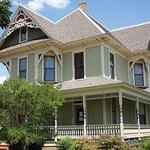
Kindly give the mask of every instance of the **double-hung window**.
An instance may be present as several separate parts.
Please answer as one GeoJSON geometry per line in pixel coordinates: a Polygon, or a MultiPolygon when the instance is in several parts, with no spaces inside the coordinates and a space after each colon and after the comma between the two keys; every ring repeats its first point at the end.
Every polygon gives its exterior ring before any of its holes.
{"type": "Polygon", "coordinates": [[[135,85],[138,86],[144,86],[143,72],[143,64],[137,63],[134,65],[134,75],[135,85]]]}
{"type": "Polygon", "coordinates": [[[55,81],[55,57],[53,56],[45,56],[44,59],[44,81],[55,81]]]}
{"type": "Polygon", "coordinates": [[[84,78],[84,53],[82,52],[78,52],[80,53],[75,53],[74,56],[74,63],[75,75],[75,79],[79,79],[84,78]]]}
{"type": "Polygon", "coordinates": [[[20,58],[19,61],[19,77],[23,79],[27,79],[27,58],[20,58]]]}
{"type": "Polygon", "coordinates": [[[111,79],[114,79],[115,77],[115,69],[114,58],[114,54],[110,53],[110,75],[111,79]]]}

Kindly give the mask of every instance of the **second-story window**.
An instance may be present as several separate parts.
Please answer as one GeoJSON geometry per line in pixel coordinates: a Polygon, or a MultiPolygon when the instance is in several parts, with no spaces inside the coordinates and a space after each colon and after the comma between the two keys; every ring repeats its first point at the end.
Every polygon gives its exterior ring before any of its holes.
{"type": "Polygon", "coordinates": [[[110,75],[111,79],[114,79],[115,77],[115,69],[114,58],[114,54],[110,53],[110,75]]]}
{"type": "Polygon", "coordinates": [[[55,57],[53,56],[45,56],[44,59],[44,81],[54,81],[55,79],[55,57]]]}
{"type": "Polygon", "coordinates": [[[19,60],[19,77],[23,79],[26,79],[27,77],[27,58],[22,58],[20,59],[19,60]]]}
{"type": "Polygon", "coordinates": [[[74,61],[75,75],[75,79],[85,78],[84,77],[84,53],[82,52],[78,52],[80,53],[75,53],[74,56],[74,61]]]}
{"type": "Polygon", "coordinates": [[[20,43],[23,42],[27,41],[27,27],[24,27],[20,28],[19,35],[20,33],[20,43]]]}
{"type": "Polygon", "coordinates": [[[135,85],[138,86],[144,86],[143,72],[143,64],[137,63],[134,65],[134,75],[135,85]]]}

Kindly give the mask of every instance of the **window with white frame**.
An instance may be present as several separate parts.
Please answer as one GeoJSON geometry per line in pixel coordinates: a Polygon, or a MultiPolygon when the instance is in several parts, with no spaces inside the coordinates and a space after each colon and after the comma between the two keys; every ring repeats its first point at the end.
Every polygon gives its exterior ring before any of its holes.
{"type": "Polygon", "coordinates": [[[141,63],[135,63],[134,66],[134,77],[135,85],[141,87],[139,86],[144,86],[144,81],[143,68],[143,64],[141,63]]]}
{"type": "Polygon", "coordinates": [[[28,28],[26,26],[21,28],[20,27],[19,34],[19,41],[20,43],[23,42],[27,41],[28,35],[28,30],[27,32],[28,28]]]}
{"type": "Polygon", "coordinates": [[[53,56],[44,56],[44,81],[55,81],[55,57],[53,56]]]}
{"type": "Polygon", "coordinates": [[[20,58],[19,61],[19,77],[23,79],[27,79],[27,58],[20,58]]]}
{"type": "Polygon", "coordinates": [[[115,77],[115,67],[114,54],[110,52],[110,75],[111,79],[114,79],[115,77]]]}
{"type": "Polygon", "coordinates": [[[74,56],[74,67],[75,75],[75,79],[79,79],[84,78],[84,53],[82,52],[78,52],[80,53],[75,53],[74,56]]]}

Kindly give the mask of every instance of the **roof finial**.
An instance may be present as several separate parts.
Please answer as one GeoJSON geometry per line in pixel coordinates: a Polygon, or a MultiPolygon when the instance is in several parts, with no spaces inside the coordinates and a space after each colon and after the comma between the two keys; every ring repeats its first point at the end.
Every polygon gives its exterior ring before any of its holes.
{"type": "Polygon", "coordinates": [[[86,2],[82,2],[79,4],[79,8],[84,11],[86,11],[87,7],[88,6],[86,2]]]}

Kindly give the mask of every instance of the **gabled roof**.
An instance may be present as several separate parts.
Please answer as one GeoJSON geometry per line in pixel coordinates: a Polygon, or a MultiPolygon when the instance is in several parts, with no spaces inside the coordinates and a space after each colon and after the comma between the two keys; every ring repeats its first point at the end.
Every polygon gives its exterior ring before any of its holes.
{"type": "Polygon", "coordinates": [[[112,32],[111,33],[126,46],[129,50],[133,51],[144,50],[149,50],[150,48],[150,22],[146,22],[148,23],[145,23],[133,26],[120,29],[112,30],[112,32]]]}
{"type": "MultiPolygon", "coordinates": [[[[52,38],[63,43],[66,43],[82,39],[84,39],[95,36],[103,34],[107,32],[108,30],[99,23],[95,21],[94,20],[93,18],[88,15],[82,10],[79,8],[75,10],[68,15],[63,18],[57,22],[55,23],[44,17],[34,12],[28,8],[27,8],[24,6],[18,6],[20,7],[16,10],[18,11],[20,9],[24,11],[31,16],[34,20],[39,26],[42,30],[44,30],[48,37],[52,38]]],[[[6,29],[6,31],[5,34],[7,31],[6,29]]]]}
{"type": "Polygon", "coordinates": [[[76,10],[72,12],[72,13],[61,20],[57,22],[56,22],[54,31],[53,36],[57,37],[55,38],[65,43],[66,43],[70,42],[87,38],[99,35],[106,33],[106,31],[95,23],[85,12],[80,9],[76,9],[76,10]]]}

